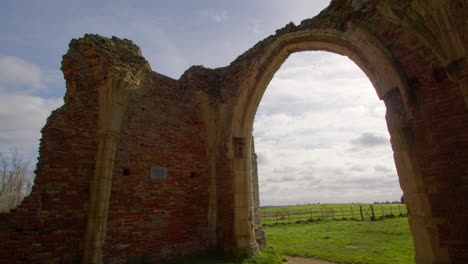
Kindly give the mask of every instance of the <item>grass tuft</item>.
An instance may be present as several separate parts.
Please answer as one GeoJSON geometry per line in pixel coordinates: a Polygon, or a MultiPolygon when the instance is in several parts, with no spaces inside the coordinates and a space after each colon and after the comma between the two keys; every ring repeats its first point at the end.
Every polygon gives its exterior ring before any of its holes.
{"type": "Polygon", "coordinates": [[[271,247],[269,247],[269,248],[262,252],[259,256],[243,260],[242,264],[280,264],[288,260],[285,259],[280,255],[271,247]]]}

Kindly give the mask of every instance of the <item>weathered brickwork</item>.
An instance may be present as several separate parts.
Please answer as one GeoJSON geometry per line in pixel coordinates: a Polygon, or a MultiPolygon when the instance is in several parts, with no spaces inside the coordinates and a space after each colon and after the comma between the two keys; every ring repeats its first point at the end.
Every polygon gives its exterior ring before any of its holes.
{"type": "Polygon", "coordinates": [[[37,165],[35,184],[31,195],[27,197],[15,212],[7,215],[1,215],[0,233],[2,237],[1,257],[0,262],[5,263],[52,263],[79,262],[81,253],[80,246],[86,224],[86,219],[89,196],[89,184],[93,171],[95,162],[94,158],[96,150],[95,138],[97,126],[97,96],[93,90],[94,80],[89,77],[86,62],[80,58],[73,74],[67,77],[68,90],[65,98],[66,104],[52,113],[43,129],[40,150],[41,156],[37,165]]]}
{"type": "Polygon", "coordinates": [[[64,106],[53,112],[43,130],[35,184],[32,192],[14,212],[0,215],[0,263],[152,263],[213,251],[239,255],[254,255],[264,245],[263,232],[258,224],[258,185],[252,135],[252,128],[256,110],[270,80],[289,54],[306,50],[325,50],[348,56],[366,73],[387,108],[386,118],[400,182],[410,214],[409,222],[414,239],[417,263],[468,263],[468,74],[466,20],[468,6],[461,0],[335,0],[315,18],[307,19],[297,26],[291,23],[258,43],[226,67],[215,69],[193,66],[177,81],[153,72],[132,41],[89,35],[72,41],[62,63],[67,89],[64,106]],[[167,168],[167,179],[151,178],[151,167],[167,168]]]}
{"type": "Polygon", "coordinates": [[[199,111],[200,107],[192,91],[165,77],[153,74],[130,103],[122,128],[120,140],[116,155],[112,188],[110,199],[108,227],[103,259],[109,263],[121,263],[121,259],[132,258],[138,259],[144,256],[154,259],[179,257],[206,251],[208,201],[206,157],[206,135],[199,111]],[[153,165],[168,168],[167,180],[150,180],[150,169],[153,165]]]}

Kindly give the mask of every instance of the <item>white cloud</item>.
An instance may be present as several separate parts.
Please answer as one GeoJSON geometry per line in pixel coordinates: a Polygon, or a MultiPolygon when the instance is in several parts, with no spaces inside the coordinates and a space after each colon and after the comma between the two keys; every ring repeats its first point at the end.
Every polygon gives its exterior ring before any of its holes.
{"type": "Polygon", "coordinates": [[[265,24],[266,23],[262,20],[258,20],[258,19],[250,23],[250,24],[248,27],[250,31],[257,35],[266,35],[265,24]]]}
{"type": "Polygon", "coordinates": [[[378,172],[394,172],[394,169],[392,169],[386,166],[382,165],[376,165],[374,168],[375,171],[378,172]]]}
{"type": "Polygon", "coordinates": [[[370,82],[354,63],[345,57],[323,52],[292,54],[277,73],[267,89],[257,113],[254,125],[255,147],[259,157],[267,157],[269,162],[259,162],[260,199],[263,205],[307,203],[318,202],[324,203],[339,202],[367,202],[399,199],[401,192],[395,170],[384,116],[386,107],[378,99],[370,82]]]}
{"type": "Polygon", "coordinates": [[[52,83],[58,81],[58,72],[55,70],[47,70],[44,72],[37,66],[27,61],[17,57],[11,56],[0,56],[0,151],[4,152],[15,149],[29,157],[36,156],[40,136],[40,132],[52,110],[60,106],[64,101],[60,98],[43,98],[39,96],[33,95],[38,89],[46,87],[44,83],[52,83]]]}
{"type": "Polygon", "coordinates": [[[4,82],[8,84],[14,83],[17,84],[26,85],[33,88],[44,88],[45,86],[42,78],[41,71],[39,67],[27,61],[17,57],[13,56],[0,56],[0,81],[4,82]]]}
{"type": "Polygon", "coordinates": [[[362,147],[373,147],[377,146],[388,145],[389,141],[390,140],[386,137],[379,135],[377,135],[371,132],[364,132],[358,137],[350,141],[351,144],[362,147]]]}
{"type": "Polygon", "coordinates": [[[229,18],[228,17],[227,12],[224,10],[217,10],[213,9],[209,8],[211,9],[206,9],[202,11],[202,15],[208,18],[214,22],[219,23],[224,21],[229,18]]]}
{"type": "Polygon", "coordinates": [[[54,98],[46,99],[39,97],[18,93],[4,93],[0,95],[0,150],[3,151],[13,148],[17,148],[21,152],[30,154],[37,152],[40,135],[40,131],[45,124],[46,118],[50,115],[51,111],[63,104],[62,98],[54,98]]]}

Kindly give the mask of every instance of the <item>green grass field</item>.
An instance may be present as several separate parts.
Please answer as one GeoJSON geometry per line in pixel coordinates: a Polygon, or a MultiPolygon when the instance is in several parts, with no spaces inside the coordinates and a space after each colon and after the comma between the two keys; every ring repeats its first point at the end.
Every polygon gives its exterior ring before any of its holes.
{"type": "Polygon", "coordinates": [[[311,257],[319,259],[343,263],[376,264],[407,264],[414,263],[414,251],[412,243],[412,239],[406,217],[400,217],[396,218],[391,218],[380,221],[319,221],[307,223],[295,224],[288,224],[264,227],[267,237],[268,243],[280,254],[292,256],[311,257]]]}
{"type": "Polygon", "coordinates": [[[361,204],[356,203],[352,204],[348,203],[349,204],[317,204],[299,205],[283,206],[279,206],[261,207],[261,211],[263,212],[276,211],[297,210],[304,210],[320,208],[347,208],[351,207],[355,208],[359,208],[359,205],[367,206],[370,205],[381,206],[379,205],[388,206],[402,205],[400,204],[382,204],[360,203],[361,204]]]}
{"type": "Polygon", "coordinates": [[[319,208],[334,208],[351,207],[349,206],[357,207],[360,205],[371,205],[369,204],[310,204],[306,205],[299,205],[281,206],[261,207],[261,211],[264,212],[268,212],[272,211],[276,212],[277,211],[298,210],[312,209],[319,208]]]}
{"type": "Polygon", "coordinates": [[[407,210],[405,204],[319,204],[317,205],[305,205],[291,206],[271,207],[261,208],[262,224],[267,225],[281,223],[293,223],[298,221],[317,220],[374,220],[384,216],[403,216],[407,214],[407,210]]]}

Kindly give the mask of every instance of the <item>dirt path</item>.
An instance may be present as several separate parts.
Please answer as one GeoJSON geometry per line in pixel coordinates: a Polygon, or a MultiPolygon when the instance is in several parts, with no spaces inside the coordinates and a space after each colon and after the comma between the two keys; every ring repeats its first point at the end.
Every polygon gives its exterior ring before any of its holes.
{"type": "Polygon", "coordinates": [[[288,260],[287,264],[336,264],[336,263],[325,261],[309,258],[294,257],[286,256],[286,257],[288,260]]]}

